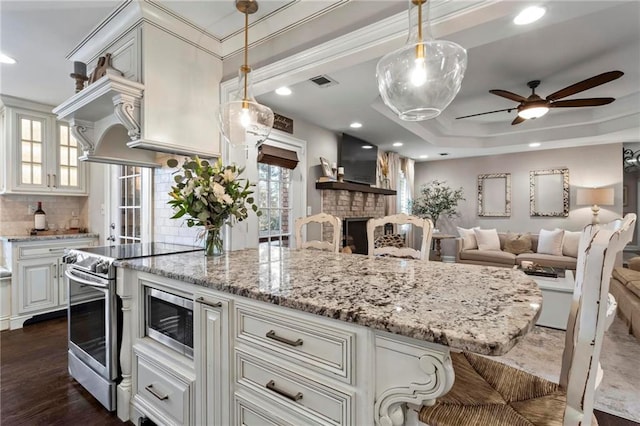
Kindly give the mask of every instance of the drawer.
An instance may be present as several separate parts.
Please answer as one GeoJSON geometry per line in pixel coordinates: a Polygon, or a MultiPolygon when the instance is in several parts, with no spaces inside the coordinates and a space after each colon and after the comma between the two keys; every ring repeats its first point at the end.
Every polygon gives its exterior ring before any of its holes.
{"type": "Polygon", "coordinates": [[[294,424],[286,421],[276,414],[273,410],[263,408],[260,400],[256,403],[252,403],[237,394],[234,397],[234,406],[236,422],[237,425],[248,426],[294,426],[294,424]]]}
{"type": "Polygon", "coordinates": [[[299,415],[315,418],[318,423],[336,425],[351,425],[353,416],[352,410],[354,395],[348,392],[343,392],[279,367],[266,361],[255,358],[248,354],[236,349],[236,370],[237,384],[249,388],[266,399],[285,409],[295,412],[299,415]]]}
{"type": "Polygon", "coordinates": [[[163,369],[141,357],[137,357],[137,387],[136,392],[138,396],[151,406],[160,410],[166,415],[176,420],[178,424],[189,424],[190,392],[190,388],[188,384],[181,381],[169,372],[163,369]]]}
{"type": "Polygon", "coordinates": [[[355,338],[354,334],[343,329],[326,326],[315,321],[311,323],[299,317],[289,317],[263,308],[258,310],[239,304],[236,306],[237,340],[261,347],[275,352],[284,359],[315,370],[324,374],[329,373],[333,377],[348,383],[352,383],[352,362],[355,338]]]}
{"type": "Polygon", "coordinates": [[[95,239],[85,239],[81,240],[73,239],[69,240],[64,240],[59,242],[53,243],[26,245],[22,245],[18,246],[18,259],[34,258],[35,257],[61,256],[64,254],[64,250],[68,248],[81,248],[95,245],[95,239]]]}

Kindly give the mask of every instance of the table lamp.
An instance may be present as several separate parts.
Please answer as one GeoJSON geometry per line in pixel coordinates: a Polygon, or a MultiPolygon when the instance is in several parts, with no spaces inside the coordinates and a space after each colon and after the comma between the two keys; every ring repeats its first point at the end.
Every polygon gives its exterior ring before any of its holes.
{"type": "Polygon", "coordinates": [[[592,224],[599,224],[599,219],[598,215],[600,208],[600,204],[605,206],[614,204],[614,188],[581,188],[577,190],[577,198],[576,205],[592,205],[591,209],[593,213],[592,224]]]}

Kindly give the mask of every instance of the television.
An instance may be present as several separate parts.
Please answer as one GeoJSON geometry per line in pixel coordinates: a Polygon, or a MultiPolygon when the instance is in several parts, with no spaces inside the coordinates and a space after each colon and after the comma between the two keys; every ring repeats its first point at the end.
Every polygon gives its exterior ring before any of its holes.
{"type": "Polygon", "coordinates": [[[347,134],[343,134],[339,144],[338,155],[339,166],[344,168],[344,180],[350,182],[366,184],[375,186],[377,183],[377,165],[378,147],[363,140],[347,134]]]}

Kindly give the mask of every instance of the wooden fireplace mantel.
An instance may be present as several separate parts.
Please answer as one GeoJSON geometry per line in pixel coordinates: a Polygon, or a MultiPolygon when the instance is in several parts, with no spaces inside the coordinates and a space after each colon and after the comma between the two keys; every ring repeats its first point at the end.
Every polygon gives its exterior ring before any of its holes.
{"type": "Polygon", "coordinates": [[[331,181],[333,182],[316,182],[316,189],[329,190],[344,190],[356,192],[370,193],[386,195],[396,195],[397,191],[393,190],[374,187],[368,185],[346,182],[331,181]]]}

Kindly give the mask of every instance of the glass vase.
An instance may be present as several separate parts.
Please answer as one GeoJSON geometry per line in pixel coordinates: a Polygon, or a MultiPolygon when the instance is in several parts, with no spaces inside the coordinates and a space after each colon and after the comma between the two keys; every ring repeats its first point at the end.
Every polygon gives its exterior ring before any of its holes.
{"type": "Polygon", "coordinates": [[[205,242],[205,256],[210,257],[220,256],[224,254],[223,247],[223,242],[220,228],[209,228],[206,233],[205,242]]]}

